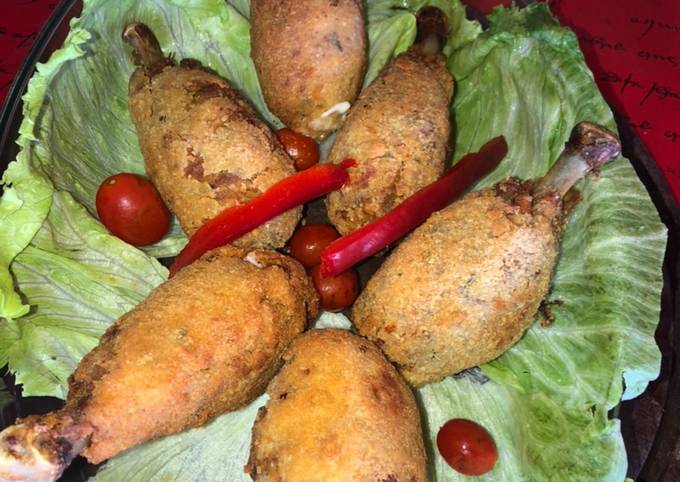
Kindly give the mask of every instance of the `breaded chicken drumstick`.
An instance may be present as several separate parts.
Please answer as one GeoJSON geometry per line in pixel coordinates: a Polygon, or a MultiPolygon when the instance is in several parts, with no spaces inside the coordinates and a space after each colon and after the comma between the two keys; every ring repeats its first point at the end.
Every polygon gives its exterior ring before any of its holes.
{"type": "Polygon", "coordinates": [[[353,322],[362,334],[376,341],[412,385],[420,386],[494,359],[515,343],[529,326],[549,289],[566,215],[564,196],[576,182],[620,153],[620,144],[615,135],[600,126],[584,122],[577,125],[558,160],[545,177],[535,181],[506,180],[493,187],[468,194],[459,201],[433,215],[399,246],[370,280],[353,307],[353,322]]]}
{"type": "Polygon", "coordinates": [[[370,482],[389,481],[426,482],[426,461],[418,410],[414,396],[403,379],[374,344],[345,330],[319,329],[309,331],[296,339],[284,355],[285,363],[268,388],[269,400],[259,413],[254,426],[248,471],[253,479],[259,482],[370,482]]]}
{"type": "MultiPolygon", "coordinates": [[[[228,82],[191,60],[182,60],[178,66],[168,57],[164,56],[155,37],[148,27],[139,23],[132,23],[124,29],[123,40],[132,46],[135,63],[140,66],[129,80],[129,110],[136,129],[147,173],[171,211],[176,215],[185,233],[190,236],[203,224],[226,208],[249,201],[277,182],[295,173],[293,163],[267,125],[259,118],[253,109],[228,82]]],[[[284,213],[236,241],[237,247],[281,248],[292,234],[301,214],[301,207],[284,213]]]]}
{"type": "Polygon", "coordinates": [[[367,41],[363,0],[250,0],[251,54],[267,105],[288,127],[299,133],[321,140],[340,126],[350,105],[355,101],[363,81],[367,60],[367,41]]]}
{"type": "Polygon", "coordinates": [[[447,157],[450,133],[449,104],[453,94],[453,80],[445,65],[445,59],[439,52],[447,36],[448,29],[446,15],[434,6],[419,10],[417,17],[418,37],[414,45],[391,62],[371,84],[362,92],[338,134],[329,156],[329,162],[338,162],[347,158],[357,159],[358,165],[350,171],[351,181],[340,190],[330,194],[326,201],[329,219],[341,234],[345,234],[365,225],[393,208],[419,189],[435,181],[443,173],[447,157]]]}
{"type": "Polygon", "coordinates": [[[91,463],[98,463],[142,442],[204,424],[217,415],[243,406],[262,393],[279,366],[282,354],[290,342],[305,329],[308,320],[317,314],[318,300],[302,266],[292,259],[272,251],[239,249],[227,247],[209,252],[152,292],[141,304],[115,322],[102,337],[99,345],[84,357],[69,381],[69,391],[64,409],[42,416],[29,416],[0,433],[0,480],[51,481],[56,480],[74,457],[81,452],[91,463]]]}

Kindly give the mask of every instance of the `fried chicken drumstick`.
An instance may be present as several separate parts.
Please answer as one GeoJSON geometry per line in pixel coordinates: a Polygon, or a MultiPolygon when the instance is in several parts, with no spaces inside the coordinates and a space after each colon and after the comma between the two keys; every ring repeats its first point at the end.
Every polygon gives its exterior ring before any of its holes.
{"type": "Polygon", "coordinates": [[[292,259],[272,251],[226,247],[208,253],[152,292],[142,303],[116,321],[103,336],[99,345],[84,357],[69,381],[69,393],[63,409],[43,416],[29,416],[0,433],[0,480],[52,481],[56,479],[75,456],[81,453],[92,463],[98,463],[140,443],[204,424],[217,415],[244,406],[262,393],[280,365],[281,357],[290,342],[305,329],[308,319],[317,315],[318,300],[302,266],[292,259]]]}
{"type": "Polygon", "coordinates": [[[361,334],[376,341],[412,385],[420,386],[494,359],[515,343],[530,325],[542,301],[548,292],[566,214],[563,198],[573,185],[590,171],[595,170],[620,153],[620,144],[615,135],[600,126],[584,122],[577,125],[558,160],[545,177],[535,181],[506,180],[491,188],[468,194],[459,201],[433,215],[400,245],[370,280],[354,306],[353,321],[361,334]]]}
{"type": "MultiPolygon", "coordinates": [[[[133,47],[132,56],[138,67],[129,80],[129,111],[136,128],[147,173],[187,235],[191,235],[202,225],[226,208],[248,202],[279,181],[295,173],[293,162],[288,156],[274,134],[253,109],[228,82],[192,60],[184,60],[178,65],[163,55],[157,40],[146,25],[132,22],[123,30],[123,40],[133,47]]],[[[280,248],[292,234],[301,214],[301,207],[286,212],[236,241],[235,246],[243,247],[280,248]]]]}
{"type": "Polygon", "coordinates": [[[446,67],[444,57],[439,53],[448,33],[447,19],[442,11],[433,6],[419,10],[417,17],[418,37],[414,45],[391,62],[369,86],[363,90],[344,123],[329,154],[329,162],[337,162],[349,157],[359,160],[357,167],[350,170],[351,181],[340,190],[330,194],[326,201],[329,218],[340,233],[345,234],[365,225],[393,208],[419,189],[435,181],[444,171],[450,135],[449,104],[453,94],[453,80],[446,67]]]}
{"type": "Polygon", "coordinates": [[[319,329],[309,331],[296,339],[284,355],[285,364],[268,387],[269,401],[259,412],[254,425],[249,463],[246,469],[254,480],[261,482],[368,482],[389,481],[426,482],[426,459],[418,410],[414,396],[403,379],[374,344],[345,330],[319,329]]]}
{"type": "Polygon", "coordinates": [[[363,80],[367,61],[367,41],[363,0],[250,0],[251,41],[251,55],[267,105],[287,126],[295,131],[320,141],[341,125],[347,110],[357,97],[363,80]]]}

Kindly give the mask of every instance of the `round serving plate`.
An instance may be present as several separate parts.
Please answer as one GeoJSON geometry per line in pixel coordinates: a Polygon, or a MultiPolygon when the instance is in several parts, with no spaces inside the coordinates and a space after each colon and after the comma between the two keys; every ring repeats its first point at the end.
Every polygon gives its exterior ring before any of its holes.
{"type": "MultiPolygon", "coordinates": [[[[668,242],[663,267],[663,285],[660,320],[656,333],[656,340],[662,355],[661,374],[640,397],[622,403],[611,412],[620,419],[629,462],[628,477],[643,482],[680,482],[680,305],[680,260],[678,250],[680,239],[680,208],[654,159],[632,129],[621,117],[616,117],[625,155],[630,160],[649,193],[668,231],[668,242]]],[[[38,63],[47,61],[51,53],[61,46],[68,32],[70,19],[79,15],[82,9],[82,0],[62,0],[37,38],[13,82],[0,112],[0,173],[16,156],[19,147],[15,143],[22,117],[22,97],[38,63]]],[[[2,427],[9,425],[18,417],[51,411],[61,406],[61,400],[48,397],[21,397],[21,386],[15,386],[11,375],[4,367],[3,372],[5,382],[14,396],[14,401],[2,409],[2,427]]],[[[94,474],[96,468],[79,458],[69,467],[60,480],[67,482],[81,482],[94,474]]],[[[479,12],[469,11],[469,16],[485,24],[485,19],[479,12]]],[[[517,4],[531,3],[526,1],[517,4]]]]}

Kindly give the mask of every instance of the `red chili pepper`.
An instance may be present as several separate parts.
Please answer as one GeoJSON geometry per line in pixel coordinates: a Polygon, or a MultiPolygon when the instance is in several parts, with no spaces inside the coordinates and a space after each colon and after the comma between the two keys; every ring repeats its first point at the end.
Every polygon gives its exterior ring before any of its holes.
{"type": "Polygon", "coordinates": [[[290,209],[342,187],[349,179],[347,169],[357,164],[354,160],[348,159],[338,164],[321,164],[297,173],[276,183],[259,196],[247,203],[226,209],[198,229],[190,239],[188,243],[175,259],[169,270],[171,277],[179,270],[197,259],[207,251],[227,244],[241,237],[266,222],[290,209]]]}
{"type": "Polygon", "coordinates": [[[371,256],[402,237],[421,224],[434,212],[442,209],[449,204],[480,178],[494,170],[507,153],[507,143],[502,135],[489,141],[476,153],[467,154],[453,167],[438,180],[416,192],[396,207],[384,215],[359,229],[332,242],[321,252],[320,276],[335,276],[359,262],[371,256]]]}

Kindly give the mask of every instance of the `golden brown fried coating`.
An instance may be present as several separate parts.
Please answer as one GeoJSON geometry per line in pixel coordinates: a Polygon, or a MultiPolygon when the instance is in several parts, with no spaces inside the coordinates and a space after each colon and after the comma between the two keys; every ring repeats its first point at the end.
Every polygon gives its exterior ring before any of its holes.
{"type": "Polygon", "coordinates": [[[390,210],[416,191],[437,179],[445,169],[450,133],[449,112],[448,107],[453,94],[453,80],[445,65],[443,55],[428,52],[425,44],[416,44],[396,58],[361,94],[349,114],[329,154],[329,162],[338,162],[346,158],[356,159],[358,165],[350,170],[350,182],[341,189],[330,194],[327,198],[326,203],[330,220],[341,233],[346,234],[366,224],[390,210]]]}
{"type": "Polygon", "coordinates": [[[510,181],[498,187],[468,194],[459,201],[432,216],[397,248],[372,278],[354,305],[352,319],[360,333],[378,342],[390,359],[395,362],[408,382],[415,386],[437,381],[446,376],[494,359],[518,340],[529,325],[548,290],[558,247],[559,229],[551,203],[541,204],[532,211],[528,185],[510,181]],[[510,196],[498,195],[504,190],[519,194],[510,196]]]}
{"type": "MultiPolygon", "coordinates": [[[[129,82],[129,110],[137,131],[147,173],[170,209],[177,217],[186,234],[191,235],[204,223],[226,208],[249,201],[280,180],[295,173],[293,163],[267,125],[259,119],[253,108],[223,79],[192,61],[184,61],[177,67],[158,51],[154,54],[157,44],[146,27],[140,24],[132,24],[125,29],[124,38],[135,47],[134,57],[143,65],[134,72],[129,82]]],[[[301,207],[284,213],[233,243],[241,247],[282,247],[291,235],[301,215],[301,207]]]]}
{"type": "Polygon", "coordinates": [[[529,326],[548,291],[558,252],[558,244],[566,216],[573,205],[568,195],[572,186],[591,171],[596,171],[622,151],[617,136],[604,127],[588,122],[581,122],[574,127],[562,153],[546,175],[534,181],[506,180],[491,188],[464,196],[461,200],[433,215],[400,245],[371,279],[353,307],[353,322],[362,334],[376,341],[412,385],[419,386],[494,359],[514,344],[529,326]]]}
{"type": "Polygon", "coordinates": [[[251,36],[251,56],[254,62],[265,99],[271,111],[275,114],[291,129],[319,140],[337,129],[342,122],[346,110],[356,98],[363,80],[367,58],[367,42],[362,0],[251,0],[250,6],[251,36]]]}
{"type": "Polygon", "coordinates": [[[96,348],[86,355],[71,378],[65,413],[78,414],[79,423],[93,427],[90,442],[83,453],[91,462],[97,463],[142,442],[203,424],[218,414],[239,408],[261,394],[279,366],[282,353],[294,337],[304,330],[308,319],[316,316],[319,300],[301,265],[289,257],[270,251],[225,247],[208,253],[152,292],[141,304],[115,322],[107,331],[96,348]]]}
{"type": "Polygon", "coordinates": [[[343,330],[325,329],[309,331],[295,340],[284,356],[285,364],[268,388],[269,400],[259,413],[254,426],[250,458],[247,469],[254,480],[265,482],[294,482],[339,481],[358,482],[407,481],[426,481],[426,462],[418,411],[413,394],[394,368],[371,342],[343,330]]]}

